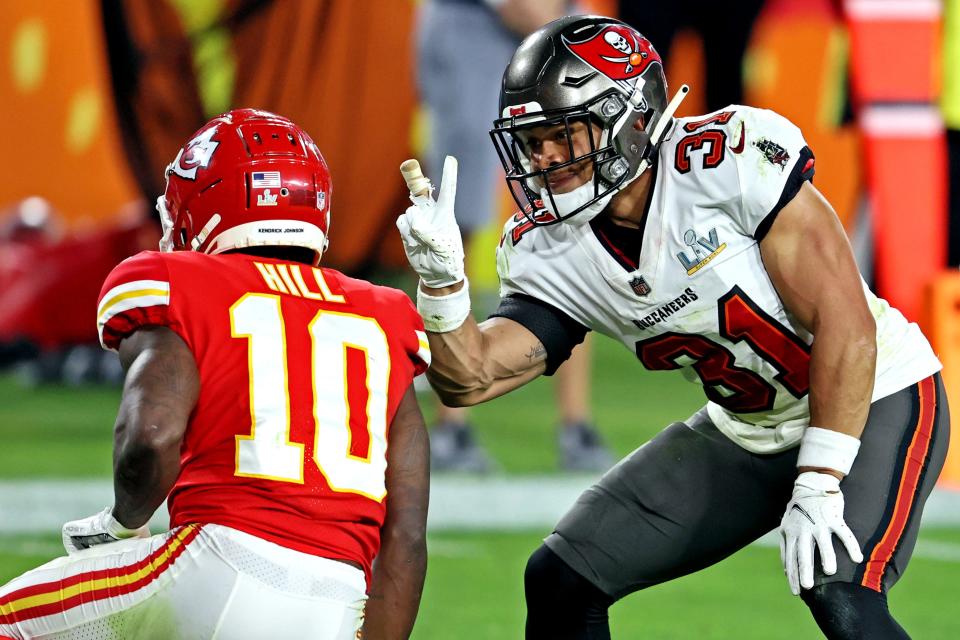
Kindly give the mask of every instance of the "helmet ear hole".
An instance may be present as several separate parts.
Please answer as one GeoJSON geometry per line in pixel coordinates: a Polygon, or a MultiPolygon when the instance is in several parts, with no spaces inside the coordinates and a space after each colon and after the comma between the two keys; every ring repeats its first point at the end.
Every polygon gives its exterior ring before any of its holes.
{"type": "Polygon", "coordinates": [[[650,120],[654,114],[654,110],[651,109],[638,116],[634,121],[633,128],[637,131],[645,131],[650,120]]]}
{"type": "Polygon", "coordinates": [[[643,120],[643,128],[646,128],[653,123],[652,122],[657,113],[656,109],[652,107],[646,110],[642,116],[643,120]]]}
{"type": "Polygon", "coordinates": [[[180,238],[180,242],[182,246],[186,247],[188,244],[187,232],[185,228],[181,227],[179,231],[180,238]]]}

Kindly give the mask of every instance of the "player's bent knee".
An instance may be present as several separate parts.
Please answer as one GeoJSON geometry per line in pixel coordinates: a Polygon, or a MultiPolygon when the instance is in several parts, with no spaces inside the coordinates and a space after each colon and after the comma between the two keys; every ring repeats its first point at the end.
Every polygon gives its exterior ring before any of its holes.
{"type": "Polygon", "coordinates": [[[549,606],[560,605],[567,606],[580,595],[581,591],[585,590],[585,585],[596,589],[544,544],[542,545],[529,557],[524,576],[528,607],[543,605],[549,606]]]}
{"type": "Polygon", "coordinates": [[[528,559],[524,574],[525,586],[527,590],[533,589],[537,590],[549,586],[552,577],[561,572],[565,563],[544,545],[540,545],[531,555],[528,559]]]}
{"type": "Polygon", "coordinates": [[[892,617],[889,611],[885,594],[856,584],[837,582],[817,586],[801,592],[801,597],[810,610],[822,632],[830,640],[892,640],[909,639],[909,636],[892,617]]]}
{"type": "Polygon", "coordinates": [[[555,640],[566,638],[597,640],[610,639],[607,610],[614,600],[575,571],[545,545],[541,545],[529,558],[524,575],[527,607],[526,639],[548,638],[555,640]]]}

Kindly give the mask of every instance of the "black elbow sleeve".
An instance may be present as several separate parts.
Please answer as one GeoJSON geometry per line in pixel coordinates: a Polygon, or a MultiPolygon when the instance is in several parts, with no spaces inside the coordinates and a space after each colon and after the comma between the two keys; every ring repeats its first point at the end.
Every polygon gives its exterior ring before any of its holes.
{"type": "Polygon", "coordinates": [[[489,317],[504,317],[519,323],[534,334],[545,347],[547,355],[547,368],[544,375],[553,375],[562,363],[569,358],[573,348],[584,340],[587,328],[560,310],[546,303],[526,295],[514,294],[501,299],[498,309],[489,317]]]}

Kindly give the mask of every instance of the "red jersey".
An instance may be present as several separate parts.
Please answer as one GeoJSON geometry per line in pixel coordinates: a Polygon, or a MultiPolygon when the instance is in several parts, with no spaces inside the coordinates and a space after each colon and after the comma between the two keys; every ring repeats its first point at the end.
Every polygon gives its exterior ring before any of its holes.
{"type": "Polygon", "coordinates": [[[232,527],[302,552],[360,563],[369,578],[386,509],[385,475],[389,428],[405,390],[429,364],[429,348],[420,316],[405,293],[348,277],[336,271],[242,254],[209,255],[191,252],[143,252],[122,262],[107,277],[99,297],[98,326],[102,346],[116,351],[122,339],[145,325],[163,325],[176,332],[192,351],[200,374],[200,394],[181,448],[181,471],[168,499],[171,527],[192,523],[215,523],[232,527]]]}

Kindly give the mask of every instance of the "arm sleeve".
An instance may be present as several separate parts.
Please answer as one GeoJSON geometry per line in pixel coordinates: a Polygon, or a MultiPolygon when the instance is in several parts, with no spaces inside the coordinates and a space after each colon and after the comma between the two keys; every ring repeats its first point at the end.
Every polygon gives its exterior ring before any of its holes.
{"type": "Polygon", "coordinates": [[[771,111],[746,107],[741,107],[740,135],[745,137],[742,153],[734,154],[740,188],[740,201],[731,214],[745,232],[759,241],[766,235],[779,212],[795,197],[804,182],[814,178],[814,155],[798,128],[785,118],[771,111]]]}
{"type": "Polygon", "coordinates": [[[169,326],[181,333],[171,320],[170,305],[170,278],[166,264],[159,253],[150,251],[138,254],[122,262],[112,270],[103,284],[98,301],[97,324],[101,344],[105,349],[116,351],[121,341],[142,326],[169,326]]]}
{"type": "Polygon", "coordinates": [[[813,152],[808,146],[804,146],[797,161],[794,165],[781,192],[780,197],[774,206],[759,223],[753,235],[758,242],[764,238],[779,213],[798,193],[804,182],[812,181],[815,173],[813,152]]]}
{"type": "Polygon", "coordinates": [[[502,298],[498,308],[490,317],[504,317],[519,323],[534,334],[545,347],[547,354],[547,368],[544,375],[553,375],[562,363],[569,358],[573,348],[583,341],[588,329],[555,307],[526,295],[520,294],[513,294],[502,298]]]}

